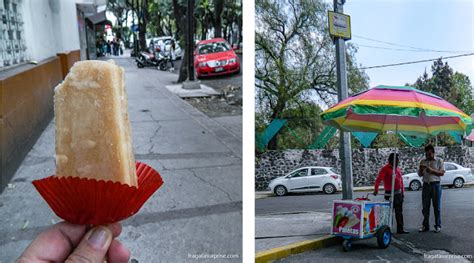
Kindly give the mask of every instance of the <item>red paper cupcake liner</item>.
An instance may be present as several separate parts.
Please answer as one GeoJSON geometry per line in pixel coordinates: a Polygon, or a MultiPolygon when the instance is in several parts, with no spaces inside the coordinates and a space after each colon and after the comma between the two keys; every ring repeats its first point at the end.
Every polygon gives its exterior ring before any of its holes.
{"type": "Polygon", "coordinates": [[[107,224],[120,221],[129,217],[137,213],[150,196],[164,183],[159,173],[149,166],[140,162],[136,162],[136,168],[138,183],[138,188],[117,182],[99,180],[75,177],[62,177],[50,176],[40,180],[36,180],[32,182],[40,194],[52,209],[57,216],[71,223],[82,225],[86,224],[97,225],[107,224]]]}

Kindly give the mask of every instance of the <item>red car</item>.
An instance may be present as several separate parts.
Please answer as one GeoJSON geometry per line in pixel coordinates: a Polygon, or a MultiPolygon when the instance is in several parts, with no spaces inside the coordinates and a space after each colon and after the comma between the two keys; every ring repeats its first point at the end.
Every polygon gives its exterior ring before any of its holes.
{"type": "Polygon", "coordinates": [[[204,40],[197,43],[194,55],[194,67],[198,78],[206,76],[212,76],[219,75],[236,73],[240,71],[240,62],[238,57],[225,39],[221,38],[214,38],[216,39],[204,40]]]}

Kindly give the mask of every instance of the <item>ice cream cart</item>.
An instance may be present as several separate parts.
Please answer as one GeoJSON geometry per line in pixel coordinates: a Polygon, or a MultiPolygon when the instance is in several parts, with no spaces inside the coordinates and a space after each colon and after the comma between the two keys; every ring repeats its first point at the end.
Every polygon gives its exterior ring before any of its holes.
{"type": "Polygon", "coordinates": [[[376,237],[379,248],[385,248],[390,245],[392,234],[390,229],[391,223],[390,202],[380,202],[370,201],[367,197],[353,200],[333,200],[332,215],[333,213],[331,234],[337,236],[344,238],[343,245],[344,252],[351,250],[353,240],[376,237]]]}

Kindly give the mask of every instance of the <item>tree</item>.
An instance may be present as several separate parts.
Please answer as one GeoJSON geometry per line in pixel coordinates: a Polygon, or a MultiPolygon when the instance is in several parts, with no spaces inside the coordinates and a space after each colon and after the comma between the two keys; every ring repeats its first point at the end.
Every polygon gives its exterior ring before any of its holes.
{"type": "Polygon", "coordinates": [[[121,39],[124,39],[124,26],[123,26],[126,21],[128,17],[128,13],[129,11],[126,5],[123,1],[115,0],[109,0],[107,3],[107,10],[113,13],[113,14],[116,18],[116,24],[117,28],[116,32],[116,36],[121,39]]]}
{"type": "Polygon", "coordinates": [[[147,33],[153,36],[173,36],[173,21],[174,23],[173,11],[171,1],[167,0],[156,0],[151,2],[150,2],[148,7],[149,19],[147,26],[147,33]]]}
{"type": "Polygon", "coordinates": [[[140,0],[138,5],[138,32],[139,46],[141,50],[147,50],[146,39],[146,30],[149,17],[148,7],[148,0],[140,0]]]}
{"type": "Polygon", "coordinates": [[[449,101],[451,102],[464,112],[469,115],[474,114],[474,101],[472,96],[472,92],[473,88],[470,81],[469,77],[463,74],[464,73],[455,72],[452,78],[453,87],[449,97],[449,101]]]}
{"type": "Polygon", "coordinates": [[[283,128],[279,134],[277,143],[279,149],[306,149],[317,139],[323,128],[323,124],[319,115],[322,111],[320,107],[316,104],[307,102],[303,102],[296,108],[287,109],[283,112],[281,117],[288,120],[286,127],[283,128]]]}
{"type": "Polygon", "coordinates": [[[417,88],[424,91],[430,92],[443,98],[463,111],[467,114],[471,114],[474,113],[474,103],[472,99],[472,86],[469,77],[462,73],[458,72],[453,73],[453,69],[449,66],[447,62],[444,63],[440,58],[433,63],[431,70],[432,76],[430,77],[426,71],[419,77],[413,85],[417,88]]]}
{"type": "Polygon", "coordinates": [[[213,6],[211,0],[201,0],[197,6],[195,12],[196,16],[200,29],[200,39],[202,40],[206,39],[208,31],[209,31],[209,26],[212,25],[213,21],[213,6]]]}
{"type": "Polygon", "coordinates": [[[443,63],[442,59],[440,58],[434,62],[432,66],[432,73],[431,88],[431,92],[443,98],[448,98],[453,86],[452,80],[453,72],[452,68],[448,64],[447,62],[443,63]]]}
{"type": "Polygon", "coordinates": [[[224,0],[213,0],[214,6],[214,14],[213,21],[214,31],[215,29],[214,37],[218,38],[222,37],[222,15],[224,7],[224,0]]]}
{"type": "MultiPolygon", "coordinates": [[[[283,1],[256,0],[256,33],[255,37],[256,59],[256,95],[257,111],[266,115],[269,122],[276,118],[280,118],[285,110],[299,107],[303,102],[319,103],[330,105],[336,102],[337,91],[336,86],[335,49],[327,28],[327,12],[330,6],[326,3],[321,1],[287,0],[283,1]]],[[[347,53],[348,77],[350,92],[356,92],[368,88],[368,76],[356,66],[355,54],[357,50],[354,46],[349,44],[347,53]]],[[[268,145],[268,149],[277,149],[278,136],[275,136],[268,145]]]]}
{"type": "MultiPolygon", "coordinates": [[[[185,1],[181,0],[172,0],[173,10],[174,17],[176,25],[176,34],[177,40],[180,44],[184,43],[186,28],[186,20],[187,10],[186,6],[185,1]]],[[[179,74],[177,82],[180,83],[184,81],[188,78],[188,62],[186,58],[188,55],[185,50],[182,62],[179,70],[179,74]]]]}
{"type": "Polygon", "coordinates": [[[198,22],[195,26],[199,27],[198,34],[202,40],[206,39],[208,32],[212,29],[214,33],[214,37],[222,37],[228,40],[229,31],[233,31],[233,26],[236,25],[239,32],[237,33],[240,37],[241,31],[241,21],[242,17],[241,2],[240,0],[201,0],[196,3],[195,16],[198,22]]]}
{"type": "MultiPolygon", "coordinates": [[[[472,99],[472,86],[469,77],[459,72],[453,73],[453,69],[445,62],[443,62],[441,58],[433,62],[431,69],[432,76],[430,77],[426,71],[419,77],[413,85],[417,88],[424,91],[430,92],[443,98],[464,112],[469,115],[474,113],[474,102],[472,99]]],[[[451,137],[445,134],[441,134],[433,138],[429,138],[431,144],[437,142],[437,145],[452,145],[456,143],[451,137]]]]}

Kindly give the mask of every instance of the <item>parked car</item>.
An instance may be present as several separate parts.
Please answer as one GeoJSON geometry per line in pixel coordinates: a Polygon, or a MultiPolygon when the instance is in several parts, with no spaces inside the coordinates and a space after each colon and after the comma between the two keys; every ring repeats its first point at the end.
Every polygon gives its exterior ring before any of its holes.
{"type": "Polygon", "coordinates": [[[227,41],[221,38],[214,38],[216,39],[205,40],[198,42],[194,54],[194,67],[196,72],[196,76],[199,78],[206,76],[210,76],[227,74],[238,73],[240,70],[240,61],[238,57],[227,41]]]}
{"type": "MultiPolygon", "coordinates": [[[[461,188],[463,187],[464,183],[470,182],[474,180],[472,172],[470,168],[466,168],[454,163],[449,162],[445,162],[444,166],[445,170],[445,174],[441,178],[441,185],[446,185],[450,187],[461,188]]],[[[422,185],[422,177],[418,176],[417,172],[413,173],[403,175],[403,181],[404,187],[414,191],[421,189],[422,185]]]]}
{"type": "Polygon", "coordinates": [[[181,59],[183,56],[184,50],[180,47],[178,43],[173,37],[169,36],[163,36],[161,37],[157,37],[151,38],[148,44],[150,48],[153,44],[154,47],[160,47],[164,53],[168,55],[170,53],[171,49],[171,44],[173,40],[175,43],[175,55],[176,59],[181,59]]]}
{"type": "Polygon", "coordinates": [[[269,188],[275,195],[280,196],[286,195],[287,193],[308,192],[315,192],[322,191],[327,194],[333,194],[337,191],[340,191],[342,186],[341,177],[335,172],[334,168],[328,167],[303,167],[292,171],[284,176],[273,179],[269,184],[269,188]]]}

